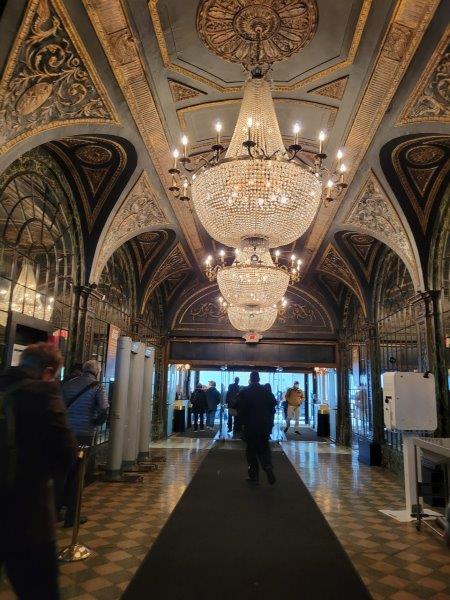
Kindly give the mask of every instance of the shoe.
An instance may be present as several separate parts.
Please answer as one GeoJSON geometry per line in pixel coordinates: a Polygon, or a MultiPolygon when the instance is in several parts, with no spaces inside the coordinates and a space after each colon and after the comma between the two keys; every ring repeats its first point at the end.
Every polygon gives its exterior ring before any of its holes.
{"type": "Polygon", "coordinates": [[[295,433],[299,435],[300,435],[300,431],[296,430],[295,429],[295,433]]]}
{"type": "MultiPolygon", "coordinates": [[[[63,527],[66,528],[70,528],[74,526],[74,520],[69,518],[64,521],[63,527]]],[[[87,517],[82,515],[81,517],[80,515],[80,522],[79,520],[80,525],[85,524],[88,520],[88,518],[87,517]]]]}
{"type": "Polygon", "coordinates": [[[257,479],[248,477],[246,480],[246,482],[250,485],[259,485],[259,480],[257,479]]]}
{"type": "Polygon", "coordinates": [[[267,470],[266,468],[266,473],[268,481],[269,484],[272,485],[276,482],[276,479],[272,468],[268,468],[267,470]]]}

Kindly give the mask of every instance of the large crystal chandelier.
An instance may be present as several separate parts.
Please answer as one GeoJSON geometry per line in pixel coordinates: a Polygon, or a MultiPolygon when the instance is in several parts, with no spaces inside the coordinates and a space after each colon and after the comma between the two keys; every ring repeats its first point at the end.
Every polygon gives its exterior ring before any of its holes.
{"type": "Polygon", "coordinates": [[[182,201],[190,200],[190,192],[195,210],[206,231],[218,242],[235,249],[232,261],[226,261],[226,251],[222,249],[217,265],[210,256],[205,262],[206,274],[211,281],[216,279],[227,308],[230,321],[236,329],[261,332],[272,326],[276,318],[277,308],[289,284],[299,281],[301,261],[294,256],[287,258],[277,249],[272,257],[270,249],[289,244],[304,234],[313,221],[323,196],[322,180],[326,172],[328,176],[326,202],[330,201],[348,187],[343,178],[346,170],[340,151],[336,168],[329,172],[323,165],[326,156],[323,152],[324,131],[319,133],[319,150],[310,162],[301,154],[302,147],[299,143],[300,126],[295,123],[293,143],[286,148],[283,143],[268,82],[258,66],[245,86],[243,101],[233,135],[227,151],[221,143],[221,123],[216,124],[216,139],[210,157],[189,155],[187,136],[182,137],[183,153],[174,150],[174,165],[169,171],[172,176],[171,192],[182,201]]]}

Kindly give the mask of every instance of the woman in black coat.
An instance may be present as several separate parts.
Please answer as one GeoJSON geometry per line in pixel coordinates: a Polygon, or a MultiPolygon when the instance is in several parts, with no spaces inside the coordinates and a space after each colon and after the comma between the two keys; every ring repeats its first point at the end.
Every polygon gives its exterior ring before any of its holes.
{"type": "Polygon", "coordinates": [[[206,393],[203,388],[202,384],[198,383],[196,388],[192,394],[190,400],[192,406],[191,411],[193,415],[194,419],[194,431],[198,431],[198,421],[200,416],[200,430],[203,431],[204,429],[204,416],[207,409],[207,400],[206,393]]]}

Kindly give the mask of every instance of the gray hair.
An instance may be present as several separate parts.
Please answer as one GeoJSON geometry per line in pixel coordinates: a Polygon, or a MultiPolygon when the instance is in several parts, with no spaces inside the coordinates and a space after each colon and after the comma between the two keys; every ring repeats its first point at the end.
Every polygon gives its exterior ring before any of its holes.
{"type": "Polygon", "coordinates": [[[91,360],[86,361],[83,365],[82,369],[83,373],[90,373],[97,377],[101,371],[101,367],[100,363],[96,360],[95,359],[91,359],[91,360]]]}

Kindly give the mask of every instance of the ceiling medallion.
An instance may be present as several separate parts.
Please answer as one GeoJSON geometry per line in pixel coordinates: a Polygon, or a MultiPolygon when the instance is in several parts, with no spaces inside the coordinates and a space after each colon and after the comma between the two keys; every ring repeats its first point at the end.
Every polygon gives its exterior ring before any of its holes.
{"type": "Polygon", "coordinates": [[[424,144],[416,146],[411,149],[406,153],[406,157],[408,161],[414,165],[424,166],[435,163],[441,160],[445,155],[445,151],[441,148],[433,145],[424,144]]]}
{"type": "Polygon", "coordinates": [[[75,150],[77,158],[89,164],[93,164],[97,165],[104,164],[108,162],[112,159],[112,153],[107,149],[102,146],[95,144],[90,144],[81,146],[75,150]]]}
{"type": "Polygon", "coordinates": [[[309,43],[317,29],[318,15],[316,0],[236,0],[201,0],[197,14],[197,30],[200,38],[209,49],[222,58],[231,62],[252,65],[281,61],[295,54],[309,43]]]}

